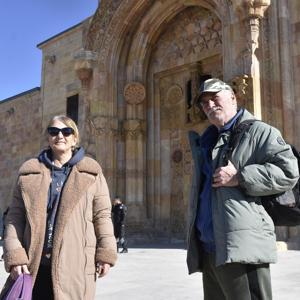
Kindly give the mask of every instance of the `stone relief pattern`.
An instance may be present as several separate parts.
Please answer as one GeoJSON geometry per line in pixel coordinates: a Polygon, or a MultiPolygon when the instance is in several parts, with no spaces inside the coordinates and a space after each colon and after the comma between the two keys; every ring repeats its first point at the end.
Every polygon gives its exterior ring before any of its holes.
{"type": "Polygon", "coordinates": [[[109,25],[106,29],[105,33],[102,35],[101,40],[97,41],[96,42],[94,46],[94,51],[99,51],[99,60],[100,68],[106,69],[105,68],[105,67],[111,46],[112,45],[113,45],[116,38],[115,34],[116,34],[118,26],[121,24],[123,24],[126,17],[129,13],[133,3],[131,0],[122,0],[119,6],[117,11],[111,18],[109,25]]]}
{"type": "Polygon", "coordinates": [[[166,129],[182,127],[182,117],[181,113],[184,109],[183,94],[182,88],[176,84],[169,87],[167,80],[163,80],[160,86],[161,104],[161,128],[166,129]]]}
{"type": "Polygon", "coordinates": [[[125,99],[128,104],[138,104],[142,103],[145,99],[146,95],[146,93],[144,85],[138,82],[132,82],[128,84],[127,84],[124,89],[124,95],[125,99]]]}
{"type": "MultiPolygon", "coordinates": [[[[110,13],[108,17],[104,10],[106,10],[101,4],[101,11],[103,11],[104,17],[110,21],[105,22],[106,26],[104,27],[98,25],[98,29],[99,33],[97,37],[91,35],[91,40],[96,39],[92,43],[92,48],[91,50],[99,52],[99,61],[100,69],[105,69],[105,65],[110,52],[111,46],[116,43],[114,41],[119,38],[119,36],[115,37],[118,32],[117,28],[123,26],[124,28],[124,21],[131,11],[136,4],[136,2],[132,0],[117,0],[115,1],[108,1],[107,6],[110,7],[110,13]],[[113,6],[109,6],[110,2],[112,2],[111,5],[113,6]]],[[[141,10],[145,10],[152,5],[152,1],[147,1],[140,8],[141,10]]]]}
{"type": "Polygon", "coordinates": [[[273,74],[271,64],[271,53],[269,43],[270,30],[270,26],[269,22],[270,18],[267,11],[266,17],[261,20],[261,39],[262,59],[261,64],[262,62],[262,67],[264,87],[262,96],[263,106],[265,111],[264,115],[266,123],[272,124],[273,115],[272,104],[271,89],[270,82],[274,82],[274,78],[271,78],[273,74]]]}
{"type": "Polygon", "coordinates": [[[254,109],[253,107],[253,103],[252,98],[253,100],[253,94],[252,90],[253,90],[252,78],[245,74],[243,75],[234,77],[229,83],[230,83],[234,90],[237,98],[238,104],[244,107],[248,110],[253,113],[254,109]]]}
{"type": "Polygon", "coordinates": [[[214,1],[216,4],[218,8],[217,9],[220,14],[224,17],[228,15],[228,8],[229,6],[233,6],[233,4],[232,0],[214,0],[214,1]]]}
{"type": "Polygon", "coordinates": [[[170,108],[177,104],[181,101],[183,97],[183,93],[182,88],[178,85],[172,85],[167,92],[167,95],[165,103],[164,103],[166,107],[170,108]]]}
{"type": "Polygon", "coordinates": [[[183,193],[184,187],[183,177],[183,173],[182,148],[180,140],[181,140],[181,135],[179,129],[170,130],[171,154],[171,187],[172,185],[171,194],[171,229],[173,234],[178,238],[185,232],[185,223],[184,218],[185,220],[184,207],[184,197],[183,193]],[[181,154],[181,159],[177,159],[173,160],[174,156],[180,156],[181,154]]]}
{"type": "Polygon", "coordinates": [[[185,138],[183,142],[183,164],[184,174],[187,175],[192,175],[192,162],[193,164],[192,157],[192,153],[190,147],[189,142],[187,138],[185,138]]]}
{"type": "Polygon", "coordinates": [[[188,8],[179,14],[167,27],[168,28],[161,36],[157,45],[153,50],[154,55],[153,55],[152,60],[158,70],[158,71],[186,63],[185,58],[190,57],[191,61],[196,61],[203,57],[203,52],[209,53],[209,51],[217,47],[220,47],[222,42],[222,35],[221,31],[222,27],[220,20],[206,9],[198,9],[194,8],[188,8]]]}
{"type": "Polygon", "coordinates": [[[113,16],[119,6],[123,0],[102,0],[100,6],[97,10],[94,16],[88,32],[85,48],[88,50],[94,50],[94,51],[98,48],[100,48],[105,35],[106,31],[113,16]]]}

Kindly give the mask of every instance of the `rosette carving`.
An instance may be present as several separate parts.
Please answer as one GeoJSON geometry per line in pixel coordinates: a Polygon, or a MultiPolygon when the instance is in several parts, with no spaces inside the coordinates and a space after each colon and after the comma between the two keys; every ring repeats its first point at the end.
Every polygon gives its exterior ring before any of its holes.
{"type": "Polygon", "coordinates": [[[142,103],[145,99],[146,95],[146,93],[144,85],[138,82],[131,82],[126,85],[124,89],[124,96],[127,103],[130,104],[134,105],[142,103]]]}

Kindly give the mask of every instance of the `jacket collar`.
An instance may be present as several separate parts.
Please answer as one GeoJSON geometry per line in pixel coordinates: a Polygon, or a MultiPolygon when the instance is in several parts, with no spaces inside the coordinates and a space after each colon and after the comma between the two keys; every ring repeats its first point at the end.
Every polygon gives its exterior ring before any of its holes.
{"type": "MultiPolygon", "coordinates": [[[[76,166],[79,172],[87,173],[91,174],[95,176],[100,173],[102,172],[100,165],[93,159],[88,157],[84,157],[83,159],[76,164],[76,166]]],[[[37,159],[33,158],[25,162],[21,167],[19,171],[19,175],[37,174],[41,174],[46,168],[46,166],[37,159]]]]}

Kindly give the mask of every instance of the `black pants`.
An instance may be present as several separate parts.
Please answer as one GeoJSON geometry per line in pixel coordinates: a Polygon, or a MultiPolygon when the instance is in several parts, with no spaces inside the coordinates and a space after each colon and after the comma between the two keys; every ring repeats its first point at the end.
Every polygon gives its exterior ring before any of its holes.
{"type": "Polygon", "coordinates": [[[271,280],[269,264],[261,264],[255,265],[251,264],[231,263],[216,267],[215,264],[215,255],[204,253],[203,277],[204,299],[207,300],[272,300],[271,280]]]}
{"type": "Polygon", "coordinates": [[[35,283],[33,289],[33,291],[32,300],[53,300],[54,298],[53,291],[53,287],[51,275],[51,268],[50,266],[46,266],[40,265],[35,283]]]}
{"type": "Polygon", "coordinates": [[[127,250],[127,242],[125,236],[125,225],[121,223],[117,223],[115,224],[114,225],[114,233],[115,237],[117,240],[117,249],[119,252],[119,248],[123,248],[123,250],[127,250]]]}

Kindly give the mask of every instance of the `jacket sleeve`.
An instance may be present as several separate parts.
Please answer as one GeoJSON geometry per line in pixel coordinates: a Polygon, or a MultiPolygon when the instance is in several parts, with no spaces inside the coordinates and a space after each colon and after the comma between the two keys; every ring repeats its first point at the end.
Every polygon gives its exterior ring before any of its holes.
{"type": "Polygon", "coordinates": [[[241,188],[250,196],[262,196],[280,193],[289,190],[297,183],[299,175],[298,166],[298,162],[292,151],[290,145],[286,144],[278,130],[266,124],[260,123],[261,128],[257,127],[253,131],[252,141],[257,145],[253,145],[255,153],[254,152],[255,163],[244,166],[238,172],[238,177],[241,188]]]}
{"type": "Polygon", "coordinates": [[[13,194],[13,198],[11,204],[10,202],[8,213],[5,219],[5,224],[4,247],[4,257],[5,269],[9,273],[12,266],[28,264],[28,257],[26,252],[23,246],[23,237],[25,226],[25,221],[26,214],[23,199],[22,197],[19,183],[17,183],[13,194]]]}
{"type": "Polygon", "coordinates": [[[105,179],[102,173],[100,173],[97,178],[97,191],[94,198],[93,207],[93,220],[97,241],[96,258],[96,262],[101,262],[108,263],[114,265],[117,259],[116,241],[114,235],[113,227],[111,219],[111,205],[108,187],[105,179]]]}

